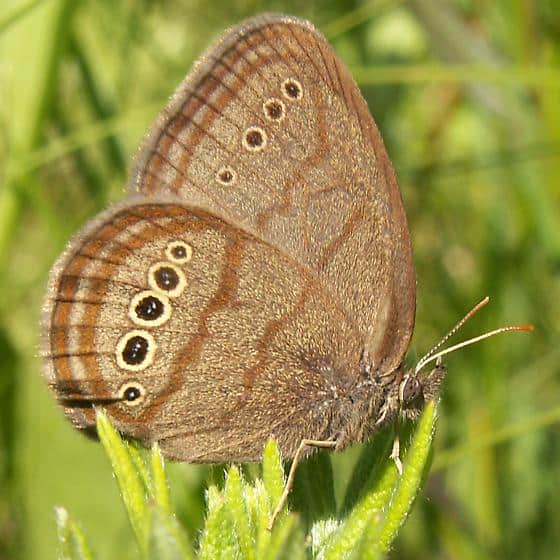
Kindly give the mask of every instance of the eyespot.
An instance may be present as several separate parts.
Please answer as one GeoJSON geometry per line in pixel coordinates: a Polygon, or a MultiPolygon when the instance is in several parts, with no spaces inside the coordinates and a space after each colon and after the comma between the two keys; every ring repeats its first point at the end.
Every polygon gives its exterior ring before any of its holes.
{"type": "Polygon", "coordinates": [[[271,98],[266,101],[263,105],[263,110],[266,118],[272,121],[279,122],[284,119],[285,115],[285,107],[284,103],[280,100],[275,98],[271,98]]]}
{"type": "Polygon", "coordinates": [[[300,100],[303,96],[303,89],[301,83],[297,80],[293,78],[289,78],[283,81],[281,89],[283,94],[289,101],[300,100]]]}
{"type": "Polygon", "coordinates": [[[181,241],[171,241],[167,246],[165,253],[166,257],[171,261],[178,264],[181,264],[189,262],[192,259],[193,249],[191,245],[185,242],[181,241]]]}
{"type": "Polygon", "coordinates": [[[130,371],[140,371],[146,368],[153,363],[155,353],[157,346],[154,338],[149,332],[142,330],[134,330],[125,334],[118,342],[116,348],[116,359],[119,367],[130,371]]]}
{"type": "Polygon", "coordinates": [[[419,398],[422,394],[422,386],[420,382],[416,377],[412,376],[405,376],[399,387],[399,396],[400,402],[406,406],[411,404],[419,398]]]}
{"type": "Polygon", "coordinates": [[[225,186],[232,184],[236,181],[237,176],[235,172],[232,168],[228,166],[224,166],[219,169],[216,174],[216,178],[217,182],[225,186]]]}
{"type": "Polygon", "coordinates": [[[254,126],[255,127],[249,127],[244,133],[242,141],[242,144],[244,148],[250,151],[258,151],[262,150],[266,147],[267,141],[267,137],[266,133],[262,128],[254,126]]]}
{"type": "Polygon", "coordinates": [[[172,309],[169,299],[163,293],[150,290],[145,290],[135,295],[131,301],[129,311],[129,317],[134,323],[142,326],[155,327],[163,324],[170,318],[172,309]]]}
{"type": "Polygon", "coordinates": [[[143,386],[136,382],[130,382],[125,384],[120,388],[119,393],[119,398],[122,402],[128,406],[133,407],[137,406],[143,402],[145,398],[146,392],[143,386]]]}
{"type": "Polygon", "coordinates": [[[158,262],[150,267],[148,274],[148,283],[151,288],[157,292],[165,294],[170,297],[178,297],[184,290],[186,286],[186,279],[182,270],[175,265],[169,262],[158,262]]]}

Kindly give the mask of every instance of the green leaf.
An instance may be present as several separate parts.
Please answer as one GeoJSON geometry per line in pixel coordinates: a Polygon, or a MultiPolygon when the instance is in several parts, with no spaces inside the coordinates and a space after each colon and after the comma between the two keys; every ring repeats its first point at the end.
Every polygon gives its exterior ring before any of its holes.
{"type": "MultiPolygon", "coordinates": [[[[271,515],[271,498],[262,480],[258,479],[254,483],[252,500],[254,500],[255,514],[256,552],[257,558],[263,558],[270,545],[271,537],[271,533],[268,529],[268,525],[271,515]]],[[[278,529],[277,525],[283,525],[286,516],[281,515],[272,531],[274,532],[278,529]]]]}
{"type": "Polygon", "coordinates": [[[390,430],[386,430],[374,436],[363,448],[358,459],[355,464],[349,481],[347,485],[345,495],[341,509],[341,514],[348,514],[355,506],[360,498],[364,496],[366,491],[374,486],[378,481],[382,475],[387,462],[387,458],[390,454],[394,437],[394,433],[390,430]]]}
{"type": "Polygon", "coordinates": [[[281,457],[277,444],[273,439],[266,444],[263,456],[262,469],[263,482],[267,493],[270,499],[270,512],[272,512],[280,500],[284,489],[285,481],[281,457]]]}
{"type": "Polygon", "coordinates": [[[269,544],[263,554],[258,557],[264,560],[280,560],[287,559],[294,560],[306,558],[306,549],[304,533],[298,520],[295,515],[290,514],[285,516],[282,522],[277,522],[274,526],[269,544]]]}
{"type": "MultiPolygon", "coordinates": [[[[312,553],[328,560],[351,556],[375,559],[386,553],[405,519],[423,480],[433,434],[436,416],[435,404],[431,403],[426,408],[404,459],[404,473],[400,478],[393,462],[388,459],[391,440],[386,437],[366,448],[374,460],[368,455],[362,456],[371,474],[365,476],[364,466],[357,465],[349,485],[341,515],[346,517],[342,520],[325,517],[335,513],[332,473],[329,456],[316,457],[305,465],[303,489],[308,492],[307,501],[300,504],[310,523],[314,522],[311,528],[312,553]]],[[[237,465],[230,467],[225,478],[224,491],[212,485],[207,492],[208,513],[198,552],[198,558],[241,558],[251,560],[255,558],[304,558],[306,547],[298,517],[283,511],[271,534],[266,528],[272,509],[276,506],[284,488],[284,473],[278,448],[274,442],[269,442],[265,449],[262,468],[263,479],[250,484],[244,480],[237,465]]],[[[139,451],[123,441],[104,413],[98,413],[98,433],[111,461],[129,517],[143,555],[148,558],[177,559],[192,558],[191,550],[184,532],[176,522],[171,508],[163,457],[157,445],[151,449],[151,470],[146,465],[139,451]]]]}
{"type": "Polygon", "coordinates": [[[138,443],[134,441],[127,441],[126,447],[136,470],[144,486],[146,493],[152,492],[152,485],[150,471],[144,459],[146,453],[145,449],[140,447],[138,443]]]}
{"type": "Polygon", "coordinates": [[[215,486],[211,486],[208,490],[207,495],[208,513],[200,545],[199,554],[200,560],[228,559],[241,557],[241,551],[235,530],[229,513],[224,506],[224,497],[215,486]]]}
{"type": "Polygon", "coordinates": [[[128,443],[123,442],[119,434],[113,427],[104,412],[100,411],[97,414],[97,432],[109,458],[119,486],[120,492],[141,552],[145,556],[147,555],[148,543],[150,532],[150,513],[147,508],[145,486],[142,478],[137,469],[137,463],[130,452],[128,443]]]}
{"type": "Polygon", "coordinates": [[[165,463],[159,447],[156,443],[152,448],[151,458],[152,474],[152,489],[156,503],[163,513],[172,516],[173,514],[166,475],[165,472],[165,463]]]}
{"type": "Polygon", "coordinates": [[[254,558],[254,548],[255,540],[250,521],[244,494],[244,484],[238,467],[232,466],[228,472],[224,491],[225,507],[229,513],[233,527],[236,533],[241,553],[244,559],[251,560],[254,558]]]}
{"type": "Polygon", "coordinates": [[[430,402],[426,407],[417,426],[414,436],[403,463],[404,468],[403,475],[398,480],[383,518],[377,529],[366,533],[362,548],[363,558],[368,559],[375,559],[380,558],[389,551],[391,545],[396,536],[399,529],[409,514],[413,502],[423,482],[426,466],[428,464],[437,416],[437,409],[434,402],[430,402]]]}
{"type": "Polygon", "coordinates": [[[81,530],[75,522],[71,519],[66,510],[62,507],[56,507],[55,512],[59,545],[59,554],[58,556],[60,560],[93,560],[93,556],[84,536],[81,530]]]}
{"type": "Polygon", "coordinates": [[[327,519],[321,519],[314,523],[310,532],[312,552],[312,558],[325,558],[325,554],[329,549],[334,539],[342,526],[342,521],[338,519],[331,518],[327,519]]]}
{"type": "MultiPolygon", "coordinates": [[[[430,452],[436,417],[436,409],[434,404],[429,402],[417,426],[413,440],[407,451],[404,461],[403,475],[399,476],[396,466],[389,457],[391,439],[383,439],[385,453],[376,455],[378,464],[373,470],[372,479],[365,485],[368,489],[349,512],[345,521],[338,531],[334,532],[324,551],[324,560],[334,560],[352,555],[357,558],[378,558],[387,552],[399,529],[409,513],[413,500],[420,488],[430,452]]],[[[357,483],[349,482],[349,491],[353,496],[357,494],[357,483]]],[[[367,458],[367,464],[371,464],[371,459],[367,458]]],[[[357,466],[356,469],[361,473],[361,467],[357,466]]],[[[369,445],[366,449],[373,450],[369,445]]]]}
{"type": "Polygon", "coordinates": [[[393,462],[388,459],[389,454],[387,453],[378,474],[379,478],[376,483],[364,496],[349,513],[343,525],[333,539],[331,545],[326,548],[324,556],[325,560],[336,560],[350,554],[359,544],[367,528],[372,528],[380,522],[384,511],[391,498],[393,490],[398,479],[398,472],[393,462]]]}
{"type": "Polygon", "coordinates": [[[165,560],[188,560],[194,557],[189,543],[183,530],[179,525],[174,517],[156,508],[152,509],[151,528],[151,532],[149,542],[149,552],[148,556],[150,559],[165,560]]]}

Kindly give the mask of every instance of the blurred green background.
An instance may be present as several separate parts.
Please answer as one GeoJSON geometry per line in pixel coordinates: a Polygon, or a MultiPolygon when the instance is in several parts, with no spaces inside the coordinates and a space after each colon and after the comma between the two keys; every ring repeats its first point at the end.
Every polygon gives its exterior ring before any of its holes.
{"type": "MultiPolygon", "coordinates": [[[[557,558],[560,545],[560,227],[560,11],[556,0],[276,1],[241,0],[215,1],[2,0],[0,10],[0,558],[48,559],[57,557],[53,506],[62,504],[79,520],[99,558],[135,558],[136,550],[102,446],[75,433],[57,409],[42,380],[38,355],[38,321],[49,268],[69,237],[89,217],[123,195],[128,170],[141,137],[198,55],[226,26],[267,9],[308,17],[323,31],[352,70],[380,128],[400,181],[414,244],[418,281],[418,314],[410,361],[427,351],[470,306],[487,294],[494,301],[463,330],[461,339],[510,322],[533,322],[535,333],[505,335],[449,356],[432,472],[393,550],[393,558],[557,558]]],[[[201,466],[171,465],[172,491],[180,517],[195,535],[203,515],[203,485],[211,470],[201,466]]],[[[344,476],[345,457],[334,458],[335,476],[344,476]]]]}

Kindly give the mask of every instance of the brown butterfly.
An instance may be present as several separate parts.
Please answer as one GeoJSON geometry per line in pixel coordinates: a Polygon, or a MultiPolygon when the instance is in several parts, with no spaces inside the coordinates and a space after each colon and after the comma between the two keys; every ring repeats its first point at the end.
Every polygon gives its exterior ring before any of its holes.
{"type": "Polygon", "coordinates": [[[258,461],[268,439],[275,438],[285,458],[299,458],[313,447],[343,448],[364,439],[399,416],[415,418],[426,401],[435,397],[445,373],[440,359],[431,372],[405,371],[403,361],[413,330],[415,315],[415,274],[406,217],[395,175],[377,128],[352,77],[323,36],[307,21],[280,15],[263,15],[249,20],[228,32],[196,63],[150,131],[133,171],[128,198],[95,218],[73,240],[53,268],[43,316],[45,377],[74,426],[87,431],[95,428],[95,407],[102,405],[119,431],[148,445],[157,441],[166,457],[193,462],[258,461]]]}

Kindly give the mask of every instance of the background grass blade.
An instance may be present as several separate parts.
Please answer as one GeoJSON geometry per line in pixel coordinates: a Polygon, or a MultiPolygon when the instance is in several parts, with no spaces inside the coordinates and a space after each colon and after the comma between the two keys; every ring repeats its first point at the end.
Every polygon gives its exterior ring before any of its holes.
{"type": "Polygon", "coordinates": [[[67,511],[62,507],[57,507],[55,510],[57,529],[59,544],[59,550],[58,555],[60,560],[93,560],[93,556],[83,533],[76,523],[71,519],[67,511]]]}

